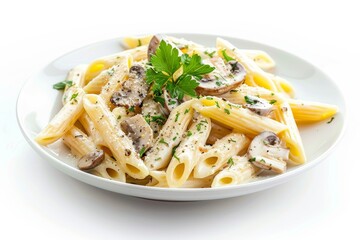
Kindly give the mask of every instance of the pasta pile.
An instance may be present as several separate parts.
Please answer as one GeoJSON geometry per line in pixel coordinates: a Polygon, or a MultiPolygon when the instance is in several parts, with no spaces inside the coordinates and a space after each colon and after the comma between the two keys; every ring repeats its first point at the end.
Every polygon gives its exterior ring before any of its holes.
{"type": "MultiPolygon", "coordinates": [[[[128,50],[97,59],[87,65],[80,65],[73,68],[59,89],[64,88],[63,107],[40,133],[35,138],[38,143],[45,146],[61,139],[77,159],[79,169],[101,177],[117,181],[154,187],[175,187],[196,188],[229,186],[241,184],[250,181],[264,172],[284,173],[288,165],[298,165],[306,162],[306,156],[297,125],[301,123],[311,123],[328,120],[339,110],[333,105],[294,99],[294,89],[288,81],[271,73],[275,68],[275,61],[266,53],[259,50],[249,50],[239,49],[224,39],[218,38],[216,42],[216,48],[209,48],[193,42],[168,36],[162,37],[170,46],[179,50],[179,56],[200,56],[203,63],[213,67],[213,72],[205,75],[196,89],[198,97],[185,96],[180,99],[175,99],[164,90],[161,100],[151,92],[152,86],[146,81],[151,57],[150,50],[158,39],[156,36],[128,37],[123,40],[128,50]]],[[[180,69],[172,77],[177,80],[177,73],[185,70],[180,69]]]]}

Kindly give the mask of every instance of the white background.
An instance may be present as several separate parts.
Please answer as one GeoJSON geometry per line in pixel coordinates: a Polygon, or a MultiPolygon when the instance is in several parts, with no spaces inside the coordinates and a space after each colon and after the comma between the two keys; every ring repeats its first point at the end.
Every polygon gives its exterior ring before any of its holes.
{"type": "Polygon", "coordinates": [[[224,0],[214,1],[130,1],[122,3],[118,1],[43,1],[34,0],[30,1],[7,1],[1,4],[0,13],[1,36],[0,41],[0,124],[0,199],[1,239],[35,238],[70,239],[188,239],[324,239],[332,237],[354,239],[358,237],[359,193],[359,125],[355,115],[359,110],[359,92],[354,85],[359,82],[360,50],[359,25],[360,19],[356,1],[229,1],[224,0]],[[233,36],[258,41],[287,50],[308,60],[321,68],[335,80],[347,99],[349,121],[344,137],[330,156],[318,166],[290,182],[266,191],[231,199],[203,202],[174,203],[136,199],[94,188],[73,179],[53,168],[36,154],[25,141],[18,128],[15,115],[16,98],[22,84],[29,76],[50,61],[66,52],[96,41],[128,35],[158,32],[173,32],[206,33],[233,36]]]}

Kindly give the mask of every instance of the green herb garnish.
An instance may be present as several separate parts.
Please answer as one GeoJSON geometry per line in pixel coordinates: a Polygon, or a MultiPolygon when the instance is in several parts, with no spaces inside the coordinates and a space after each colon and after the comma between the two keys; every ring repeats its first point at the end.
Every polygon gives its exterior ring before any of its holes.
{"type": "Polygon", "coordinates": [[[224,59],[228,62],[232,60],[236,60],[235,59],[231,57],[228,55],[227,56],[226,49],[223,49],[222,52],[224,59]]]}
{"type": "Polygon", "coordinates": [[[142,157],[144,154],[146,150],[145,147],[142,147],[140,151],[139,152],[140,157],[142,157]]]}
{"type": "Polygon", "coordinates": [[[227,163],[230,169],[234,164],[234,162],[232,157],[230,157],[227,162],[227,163]]]}
{"type": "Polygon", "coordinates": [[[270,104],[274,104],[278,101],[276,100],[272,99],[274,100],[270,100],[269,102],[270,104]]]}
{"type": "Polygon", "coordinates": [[[60,90],[64,90],[66,86],[67,86],[71,87],[73,84],[74,83],[70,80],[66,80],[59,82],[53,85],[53,89],[60,90]]]}
{"type": "Polygon", "coordinates": [[[178,49],[162,40],[154,55],[153,54],[150,60],[150,65],[146,72],[146,82],[152,85],[151,89],[154,93],[154,96],[160,96],[164,87],[172,98],[182,99],[184,95],[188,95],[192,97],[196,97],[196,93],[195,88],[199,85],[198,81],[206,74],[212,72],[215,68],[202,63],[199,55],[195,54],[191,57],[184,53],[180,58],[178,49]],[[180,73],[182,74],[174,79],[174,72],[180,73]]]}
{"type": "Polygon", "coordinates": [[[225,108],[224,109],[225,113],[229,115],[230,115],[230,110],[225,108]]]}

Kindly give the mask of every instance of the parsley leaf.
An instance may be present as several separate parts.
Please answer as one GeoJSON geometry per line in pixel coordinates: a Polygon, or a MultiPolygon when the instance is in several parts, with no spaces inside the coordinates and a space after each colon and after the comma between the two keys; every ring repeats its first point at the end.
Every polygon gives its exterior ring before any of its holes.
{"type": "Polygon", "coordinates": [[[203,77],[201,76],[212,72],[215,68],[212,67],[201,62],[201,57],[195,53],[191,58],[188,54],[184,54],[179,57],[179,50],[171,45],[162,40],[154,55],[151,58],[146,73],[146,82],[152,85],[151,89],[154,93],[154,97],[159,97],[161,94],[164,87],[172,98],[182,99],[185,94],[196,98],[196,93],[195,88],[199,85],[198,81],[203,77]],[[182,74],[175,79],[174,79],[173,75],[182,67],[182,74]]]}
{"type": "Polygon", "coordinates": [[[53,89],[60,90],[64,90],[66,86],[70,86],[69,87],[73,85],[73,82],[70,80],[66,80],[59,82],[53,85],[53,89]]]}
{"type": "Polygon", "coordinates": [[[144,154],[146,150],[145,147],[142,147],[140,151],[139,152],[140,157],[142,157],[144,154]]]}
{"type": "Polygon", "coordinates": [[[162,40],[159,46],[156,51],[156,54],[152,56],[150,61],[156,70],[156,71],[168,76],[172,76],[175,71],[180,68],[180,65],[181,59],[179,56],[179,52],[177,48],[174,48],[169,44],[162,40]]]}
{"type": "Polygon", "coordinates": [[[272,99],[274,100],[270,100],[269,102],[270,104],[274,104],[278,101],[276,100],[272,99]]]}
{"type": "Polygon", "coordinates": [[[70,101],[74,99],[75,102],[78,95],[78,93],[74,93],[74,95],[73,93],[70,99],[70,101]]]}
{"type": "Polygon", "coordinates": [[[257,103],[258,101],[246,95],[244,98],[246,103],[251,104],[252,105],[257,103]]]}
{"type": "Polygon", "coordinates": [[[228,55],[227,56],[226,49],[223,49],[222,52],[224,58],[227,62],[232,60],[236,60],[235,59],[231,57],[228,55]]]}
{"type": "Polygon", "coordinates": [[[230,157],[227,162],[227,163],[230,169],[234,164],[234,162],[232,157],[230,157]]]}

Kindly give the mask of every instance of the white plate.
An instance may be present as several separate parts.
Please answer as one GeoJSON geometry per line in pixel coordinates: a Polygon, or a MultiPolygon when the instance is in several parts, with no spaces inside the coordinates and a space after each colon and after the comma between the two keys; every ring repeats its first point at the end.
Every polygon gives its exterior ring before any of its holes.
{"type": "MultiPolygon", "coordinates": [[[[233,197],[255,192],[269,188],[288,181],[298,174],[304,172],[317,164],[326,156],[339,140],[344,130],[345,120],[345,102],[338,88],[330,78],[313,65],[287,52],[262,44],[250,41],[227,37],[223,37],[238,47],[246,49],[260,49],[266,51],[273,57],[277,64],[276,74],[289,80],[295,87],[298,98],[339,105],[340,111],[330,125],[325,122],[299,127],[308,159],[306,164],[291,168],[284,174],[258,180],[238,186],[212,189],[177,189],[155,188],[134,185],[112,181],[88,174],[77,169],[73,158],[69,155],[69,151],[60,143],[54,144],[49,147],[40,146],[33,140],[36,135],[61,108],[61,92],[51,89],[54,83],[64,80],[68,71],[77,64],[88,63],[98,57],[121,51],[121,39],[114,39],[92,44],[63,55],[46,66],[37,74],[26,82],[19,95],[17,105],[17,114],[19,125],[27,141],[46,161],[65,173],[81,181],[103,189],[128,195],[152,199],[178,201],[207,200],[233,197]]],[[[211,35],[185,34],[172,34],[170,35],[181,37],[201,43],[207,46],[214,46],[216,37],[211,35]]]]}

